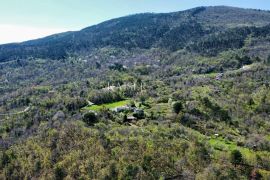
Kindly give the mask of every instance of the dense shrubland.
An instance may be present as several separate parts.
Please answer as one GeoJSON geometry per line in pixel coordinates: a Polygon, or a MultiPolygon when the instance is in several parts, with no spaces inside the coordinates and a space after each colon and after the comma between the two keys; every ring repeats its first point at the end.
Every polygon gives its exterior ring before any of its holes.
{"type": "Polygon", "coordinates": [[[240,179],[261,178],[268,179],[270,175],[270,85],[270,69],[269,64],[270,46],[265,45],[269,40],[269,12],[219,7],[215,8],[228,13],[220,15],[214,19],[209,18],[218,13],[214,8],[199,8],[177,13],[165,14],[147,14],[131,16],[110,21],[76,33],[76,43],[69,40],[70,33],[57,35],[40,40],[27,42],[22,45],[1,46],[0,60],[8,61],[0,63],[0,173],[1,179],[28,179],[32,178],[49,179],[240,179]],[[128,105],[136,111],[126,109],[120,112],[109,110],[106,103],[116,103],[122,100],[129,101],[128,105]],[[244,19],[233,17],[231,24],[224,18],[230,14],[245,14],[244,19]],[[98,111],[89,111],[89,103],[100,107],[98,111]],[[71,52],[62,50],[67,47],[71,52]],[[143,116],[136,116],[143,111],[143,116]],[[254,17],[258,20],[252,24],[254,17]],[[128,121],[128,117],[136,119],[128,121]],[[224,23],[216,22],[222,19],[224,23]]]}

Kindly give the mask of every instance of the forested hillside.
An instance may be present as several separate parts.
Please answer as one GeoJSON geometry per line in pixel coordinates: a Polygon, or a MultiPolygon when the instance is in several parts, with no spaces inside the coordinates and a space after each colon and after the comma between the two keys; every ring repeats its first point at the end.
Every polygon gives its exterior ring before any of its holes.
{"type": "Polygon", "coordinates": [[[203,179],[270,179],[270,15],[267,11],[219,6],[217,7],[200,7],[180,12],[157,14],[138,14],[115,19],[75,32],[68,32],[22,43],[1,45],[0,52],[0,179],[203,179]]]}
{"type": "Polygon", "coordinates": [[[173,13],[163,14],[139,14],[115,19],[93,26],[89,27],[77,32],[70,32],[54,35],[41,39],[26,42],[18,44],[10,44],[0,46],[0,61],[6,61],[18,58],[24,58],[31,57],[42,58],[63,59],[75,53],[81,53],[81,51],[93,51],[100,48],[109,47],[121,48],[129,50],[138,48],[143,49],[160,48],[167,50],[174,51],[192,46],[189,50],[197,52],[199,48],[207,48],[206,53],[217,53],[212,51],[210,46],[217,46],[215,51],[223,51],[232,48],[239,48],[243,47],[243,41],[249,36],[265,36],[269,34],[269,30],[268,26],[270,21],[270,12],[255,10],[249,10],[222,6],[220,7],[203,7],[195,8],[190,10],[173,13]]]}

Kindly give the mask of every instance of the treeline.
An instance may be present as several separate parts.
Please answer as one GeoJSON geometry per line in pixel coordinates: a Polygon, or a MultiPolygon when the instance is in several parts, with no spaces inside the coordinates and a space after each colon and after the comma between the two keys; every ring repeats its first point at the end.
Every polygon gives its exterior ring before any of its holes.
{"type": "Polygon", "coordinates": [[[123,100],[126,98],[134,97],[137,94],[138,90],[137,88],[131,87],[126,87],[122,88],[118,87],[115,87],[112,89],[96,90],[89,92],[88,97],[88,99],[92,102],[96,104],[102,104],[115,102],[123,100]]]}

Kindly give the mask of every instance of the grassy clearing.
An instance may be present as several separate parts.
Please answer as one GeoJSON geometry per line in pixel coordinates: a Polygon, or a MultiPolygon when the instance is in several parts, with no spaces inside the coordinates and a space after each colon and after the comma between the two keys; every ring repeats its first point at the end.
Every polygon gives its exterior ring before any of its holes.
{"type": "Polygon", "coordinates": [[[241,152],[248,163],[253,164],[256,162],[256,154],[258,154],[258,155],[267,153],[268,154],[270,152],[262,151],[254,151],[248,148],[237,146],[237,144],[236,143],[231,141],[227,141],[221,138],[213,138],[209,140],[209,144],[216,150],[216,157],[218,157],[220,152],[224,152],[224,151],[228,153],[228,154],[232,151],[236,149],[237,149],[241,152]]]}
{"type": "Polygon", "coordinates": [[[104,104],[98,105],[89,106],[84,108],[84,110],[89,110],[98,111],[102,109],[103,108],[111,109],[119,107],[124,106],[130,103],[130,100],[122,100],[124,101],[119,101],[117,102],[104,104]]]}
{"type": "Polygon", "coordinates": [[[227,151],[231,151],[237,149],[241,151],[241,154],[242,152],[244,156],[248,156],[250,157],[254,152],[251,150],[250,149],[238,146],[237,145],[236,143],[231,141],[227,141],[221,138],[218,138],[214,139],[210,139],[209,141],[210,145],[214,147],[216,150],[227,151]]]}
{"type": "MultiPolygon", "coordinates": [[[[214,138],[209,140],[209,144],[215,149],[214,153],[214,157],[217,159],[218,159],[224,155],[224,151],[227,156],[230,156],[230,152],[235,149],[238,149],[242,154],[246,162],[251,165],[256,166],[256,161],[257,163],[256,156],[256,155],[263,156],[261,157],[270,156],[270,153],[266,151],[254,151],[250,149],[243,147],[237,146],[237,144],[235,142],[227,141],[221,138],[218,138],[214,139],[214,138]]],[[[263,178],[263,179],[267,179],[270,175],[270,171],[268,171],[263,169],[259,169],[259,172],[262,174],[263,178]]]]}

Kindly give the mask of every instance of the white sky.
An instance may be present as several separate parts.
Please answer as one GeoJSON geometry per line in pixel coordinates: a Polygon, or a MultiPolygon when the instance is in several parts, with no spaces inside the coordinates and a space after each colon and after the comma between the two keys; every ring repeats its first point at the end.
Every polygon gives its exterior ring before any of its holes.
{"type": "Polygon", "coordinates": [[[57,33],[68,31],[67,29],[59,28],[51,28],[33,27],[29,26],[13,25],[1,25],[0,23],[0,44],[8,43],[13,42],[20,42],[25,41],[31,39],[35,39],[43,37],[57,33]]]}

